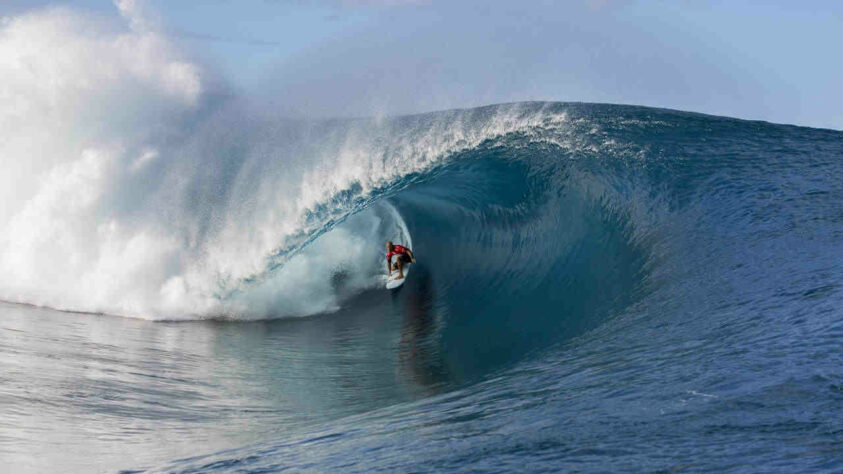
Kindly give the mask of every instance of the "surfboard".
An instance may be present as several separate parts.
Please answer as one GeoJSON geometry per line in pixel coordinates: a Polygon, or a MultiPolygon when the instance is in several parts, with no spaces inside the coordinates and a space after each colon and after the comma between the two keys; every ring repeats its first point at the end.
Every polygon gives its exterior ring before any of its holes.
{"type": "Polygon", "coordinates": [[[400,287],[405,281],[408,275],[409,268],[410,264],[405,264],[404,269],[403,267],[404,278],[398,279],[398,270],[391,271],[387,280],[386,285],[386,289],[394,289],[400,287]]]}

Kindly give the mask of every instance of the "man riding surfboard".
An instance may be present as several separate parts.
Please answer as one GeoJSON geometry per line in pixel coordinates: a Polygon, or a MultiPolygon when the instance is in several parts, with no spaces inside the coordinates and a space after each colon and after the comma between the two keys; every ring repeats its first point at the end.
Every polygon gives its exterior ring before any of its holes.
{"type": "Polygon", "coordinates": [[[404,279],[403,269],[405,264],[410,263],[415,263],[416,261],[411,250],[400,245],[395,245],[390,241],[386,241],[387,256],[386,254],[388,272],[390,273],[394,270],[398,270],[398,279],[404,279]]]}

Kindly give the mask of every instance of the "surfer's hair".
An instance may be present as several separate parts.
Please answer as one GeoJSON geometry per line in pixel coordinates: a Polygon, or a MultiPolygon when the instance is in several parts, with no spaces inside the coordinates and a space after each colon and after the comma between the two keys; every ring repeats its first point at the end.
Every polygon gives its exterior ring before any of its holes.
{"type": "Polygon", "coordinates": [[[392,246],[393,245],[392,241],[388,241],[390,240],[386,241],[386,243],[388,246],[392,246]]]}

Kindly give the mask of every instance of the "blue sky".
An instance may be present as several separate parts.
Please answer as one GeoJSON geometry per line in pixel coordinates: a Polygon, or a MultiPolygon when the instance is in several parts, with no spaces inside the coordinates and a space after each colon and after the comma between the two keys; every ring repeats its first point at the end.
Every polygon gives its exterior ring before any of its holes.
{"type": "MultiPolygon", "coordinates": [[[[157,17],[162,29],[201,60],[215,64],[233,86],[290,115],[326,116],[396,114],[524,100],[552,100],[638,104],[843,130],[843,62],[838,51],[843,42],[843,3],[831,1],[797,2],[788,1],[624,2],[614,0],[486,2],[381,0],[335,1],[226,0],[184,1],[147,0],[148,8],[157,17]]],[[[110,0],[27,1],[7,0],[0,8],[0,14],[10,16],[46,5],[61,5],[120,21],[110,0]]]]}

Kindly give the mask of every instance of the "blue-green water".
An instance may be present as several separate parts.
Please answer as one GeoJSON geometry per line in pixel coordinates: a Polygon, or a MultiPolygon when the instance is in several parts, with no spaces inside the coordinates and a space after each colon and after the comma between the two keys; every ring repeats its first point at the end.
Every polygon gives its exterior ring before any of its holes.
{"type": "MultiPolygon", "coordinates": [[[[357,150],[331,166],[354,177],[309,208],[304,224],[283,235],[262,260],[262,268],[245,278],[221,277],[207,312],[175,313],[154,302],[129,315],[152,320],[6,304],[0,305],[0,457],[20,470],[278,471],[286,468],[317,471],[633,471],[835,472],[843,468],[843,292],[843,133],[629,106],[527,103],[374,121],[285,124],[284,143],[306,158],[357,150]],[[382,248],[385,237],[411,242],[419,261],[401,290],[382,290],[382,248]]],[[[274,147],[257,128],[241,135],[245,149],[226,149],[188,192],[185,206],[212,220],[227,216],[235,202],[267,204],[240,188],[262,188],[294,171],[271,154],[256,161],[251,151],[274,147]]],[[[46,288],[45,304],[67,309],[120,314],[119,305],[77,306],[46,288]]]]}

